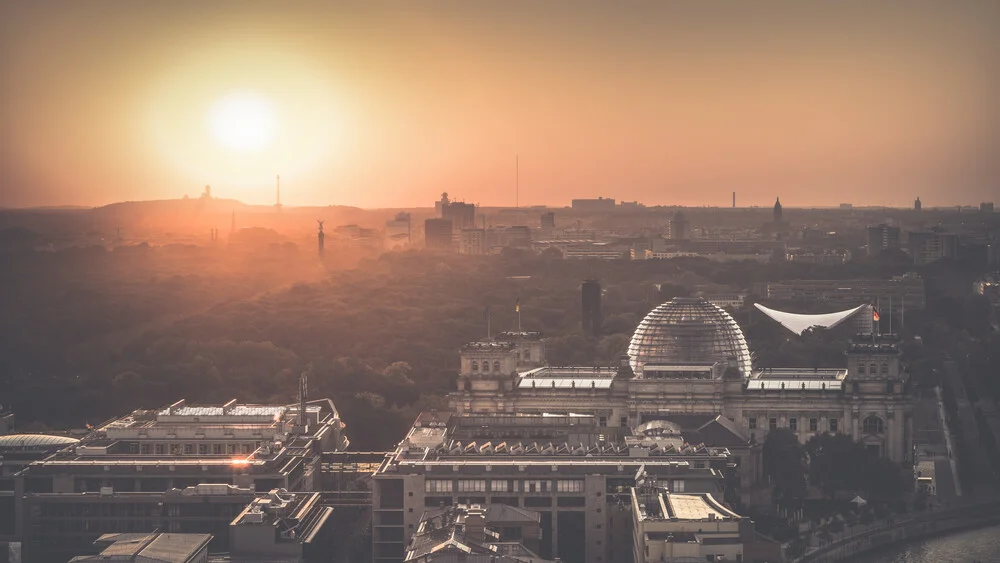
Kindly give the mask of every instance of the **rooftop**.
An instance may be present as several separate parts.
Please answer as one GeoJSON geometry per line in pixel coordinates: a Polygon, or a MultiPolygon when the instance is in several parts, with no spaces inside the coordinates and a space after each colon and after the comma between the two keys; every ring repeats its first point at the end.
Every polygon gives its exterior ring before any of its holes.
{"type": "Polygon", "coordinates": [[[609,389],[618,373],[617,369],[597,367],[556,367],[544,366],[519,374],[518,388],[523,389],[551,388],[562,389],[576,388],[587,389],[609,389]]]}
{"type": "Polygon", "coordinates": [[[273,489],[268,493],[255,499],[231,522],[230,526],[255,526],[273,528],[275,532],[275,543],[309,543],[316,537],[329,520],[334,508],[320,506],[320,493],[290,493],[283,489],[273,489]]]}
{"type": "Polygon", "coordinates": [[[104,534],[94,544],[105,549],[98,555],[74,557],[69,563],[83,563],[111,561],[153,563],[188,563],[195,560],[198,555],[206,549],[213,536],[208,534],[166,533],[155,532],[150,534],[143,533],[127,534],[104,534]]]}
{"type": "Polygon", "coordinates": [[[765,368],[754,372],[746,384],[746,390],[753,391],[785,390],[816,391],[839,391],[843,389],[848,372],[847,368],[765,368]]]}
{"type": "Polygon", "coordinates": [[[48,449],[64,447],[73,445],[79,442],[78,439],[62,436],[38,434],[12,434],[8,435],[0,436],[0,450],[27,450],[48,449]]]}
{"type": "Polygon", "coordinates": [[[739,520],[742,518],[713,497],[711,493],[688,494],[670,493],[662,489],[655,488],[645,490],[641,487],[632,488],[633,504],[638,508],[638,521],[714,521],[718,520],[729,521],[739,520]]]}

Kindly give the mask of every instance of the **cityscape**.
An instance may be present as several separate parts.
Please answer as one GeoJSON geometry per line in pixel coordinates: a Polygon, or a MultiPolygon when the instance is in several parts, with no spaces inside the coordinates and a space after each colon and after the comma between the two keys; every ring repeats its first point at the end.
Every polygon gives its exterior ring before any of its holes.
{"type": "Polygon", "coordinates": [[[990,2],[923,8],[843,5],[818,15],[788,2],[749,7],[597,4],[368,6],[306,2],[281,8],[265,3],[41,3],[15,0],[0,24],[12,56],[4,58],[4,149],[0,181],[0,563],[693,563],[997,561],[1000,556],[1000,219],[1000,172],[989,150],[990,104],[999,35],[983,22],[1000,13],[990,2]]]}

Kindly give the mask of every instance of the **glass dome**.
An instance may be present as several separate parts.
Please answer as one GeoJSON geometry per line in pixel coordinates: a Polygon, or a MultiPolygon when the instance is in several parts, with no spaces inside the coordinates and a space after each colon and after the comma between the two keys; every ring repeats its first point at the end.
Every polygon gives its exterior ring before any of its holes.
{"type": "Polygon", "coordinates": [[[701,298],[682,298],[678,297],[655,308],[641,321],[630,342],[628,353],[633,371],[641,377],[642,367],[648,364],[702,363],[733,360],[743,377],[749,377],[752,368],[750,352],[741,329],[733,318],[721,308],[701,298]]]}

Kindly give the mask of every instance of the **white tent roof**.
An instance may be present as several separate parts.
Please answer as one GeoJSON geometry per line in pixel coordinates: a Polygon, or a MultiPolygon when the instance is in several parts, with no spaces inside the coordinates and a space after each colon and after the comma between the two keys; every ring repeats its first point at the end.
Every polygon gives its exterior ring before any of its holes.
{"type": "Polygon", "coordinates": [[[852,309],[833,313],[819,314],[802,314],[779,311],[755,303],[755,307],[774,320],[792,332],[801,335],[808,329],[813,327],[832,328],[838,325],[868,305],[861,305],[852,309]]]}

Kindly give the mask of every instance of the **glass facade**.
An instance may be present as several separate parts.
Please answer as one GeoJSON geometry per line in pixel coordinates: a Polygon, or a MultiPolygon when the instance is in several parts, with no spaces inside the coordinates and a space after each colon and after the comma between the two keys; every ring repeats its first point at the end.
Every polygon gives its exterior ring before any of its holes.
{"type": "Polygon", "coordinates": [[[734,319],[723,309],[701,298],[676,298],[655,308],[639,324],[631,340],[628,351],[633,369],[638,375],[645,364],[701,363],[733,360],[742,375],[747,378],[752,371],[750,351],[742,331],[734,319]]]}

